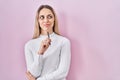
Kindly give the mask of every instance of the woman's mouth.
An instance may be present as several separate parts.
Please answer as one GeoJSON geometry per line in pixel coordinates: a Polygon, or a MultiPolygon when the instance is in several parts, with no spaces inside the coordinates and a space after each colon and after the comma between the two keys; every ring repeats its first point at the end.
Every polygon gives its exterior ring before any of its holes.
{"type": "Polygon", "coordinates": [[[48,27],[50,26],[50,24],[46,24],[43,26],[48,27]]]}

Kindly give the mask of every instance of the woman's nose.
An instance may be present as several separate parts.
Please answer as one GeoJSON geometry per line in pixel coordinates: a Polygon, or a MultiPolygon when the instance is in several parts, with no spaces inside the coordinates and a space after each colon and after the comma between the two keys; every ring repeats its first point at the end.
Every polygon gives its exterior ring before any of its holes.
{"type": "Polygon", "coordinates": [[[47,17],[46,19],[45,17],[44,22],[48,22],[49,21],[47,17]]]}

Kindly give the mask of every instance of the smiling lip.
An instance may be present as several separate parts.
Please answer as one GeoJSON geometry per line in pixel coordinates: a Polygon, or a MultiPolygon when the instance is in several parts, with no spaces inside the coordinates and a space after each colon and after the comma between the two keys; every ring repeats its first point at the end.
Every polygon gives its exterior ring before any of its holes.
{"type": "Polygon", "coordinates": [[[46,24],[43,26],[49,27],[50,25],[51,24],[46,24]]]}

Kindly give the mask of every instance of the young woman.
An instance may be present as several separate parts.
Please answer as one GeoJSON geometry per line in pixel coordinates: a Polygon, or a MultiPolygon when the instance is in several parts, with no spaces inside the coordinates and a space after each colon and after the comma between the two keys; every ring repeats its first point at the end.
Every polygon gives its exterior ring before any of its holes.
{"type": "Polygon", "coordinates": [[[34,32],[33,39],[28,41],[25,45],[25,55],[27,67],[27,70],[26,75],[28,80],[66,80],[66,78],[68,74],[70,66],[71,56],[70,42],[69,39],[65,38],[66,37],[61,36],[58,30],[58,26],[57,19],[56,15],[52,7],[48,5],[41,5],[38,9],[37,11],[35,23],[35,27],[34,32]]]}

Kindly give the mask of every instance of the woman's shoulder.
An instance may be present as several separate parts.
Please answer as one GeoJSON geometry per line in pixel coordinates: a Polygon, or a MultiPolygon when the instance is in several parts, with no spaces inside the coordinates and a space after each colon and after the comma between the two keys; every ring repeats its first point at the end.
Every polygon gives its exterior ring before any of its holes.
{"type": "Polygon", "coordinates": [[[35,44],[33,43],[35,43],[37,39],[32,39],[28,40],[25,44],[25,47],[29,47],[33,45],[35,44]]]}
{"type": "Polygon", "coordinates": [[[57,34],[57,39],[62,41],[64,43],[70,43],[70,39],[67,37],[60,35],[57,34]]]}

